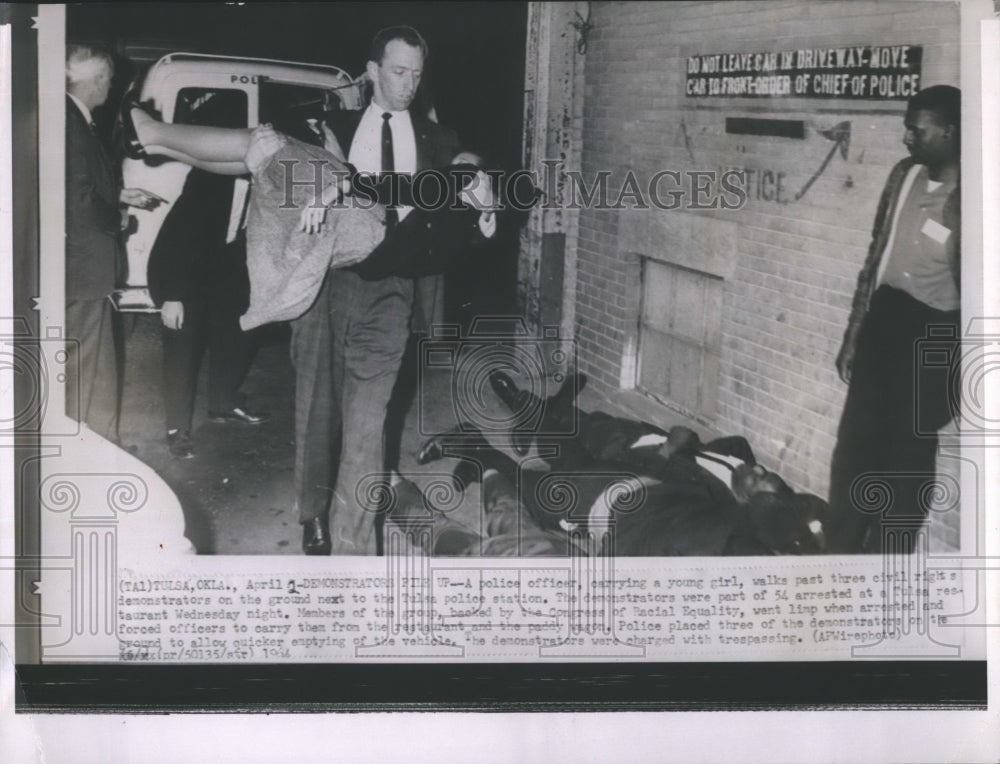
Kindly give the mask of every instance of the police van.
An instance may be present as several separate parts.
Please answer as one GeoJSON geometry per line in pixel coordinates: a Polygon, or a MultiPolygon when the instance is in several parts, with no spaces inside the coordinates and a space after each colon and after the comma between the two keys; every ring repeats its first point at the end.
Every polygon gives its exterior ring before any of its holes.
{"type": "MultiPolygon", "coordinates": [[[[185,124],[211,124],[224,127],[254,127],[261,123],[279,121],[277,117],[291,110],[321,104],[327,110],[356,110],[362,107],[362,84],[338,67],[276,60],[178,52],[161,57],[146,74],[139,98],[152,104],[166,122],[185,124]]],[[[126,240],[128,271],[126,287],[116,292],[115,303],[119,310],[127,312],[156,312],[146,285],[147,262],[163,221],[182,191],[190,167],[180,162],[153,158],[144,160],[125,159],[123,163],[123,182],[125,188],[141,188],[162,197],[166,202],[153,210],[129,209],[135,219],[126,240]]],[[[229,237],[233,239],[240,223],[249,190],[249,181],[240,178],[235,184],[229,223],[229,237]]]]}

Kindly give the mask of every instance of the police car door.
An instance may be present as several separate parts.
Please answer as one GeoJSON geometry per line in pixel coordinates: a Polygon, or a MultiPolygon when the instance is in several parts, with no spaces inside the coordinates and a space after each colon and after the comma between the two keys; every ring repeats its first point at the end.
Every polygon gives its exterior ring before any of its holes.
{"type": "MultiPolygon", "coordinates": [[[[258,76],[229,72],[222,61],[207,61],[199,67],[197,61],[178,67],[162,76],[154,68],[142,92],[142,98],[153,102],[166,122],[240,128],[256,126],[258,111],[258,76]]],[[[190,167],[180,162],[126,160],[122,167],[126,186],[144,188],[166,199],[167,203],[149,211],[133,210],[134,220],[127,239],[128,275],[125,289],[118,292],[116,302],[121,311],[155,312],[146,284],[148,259],[164,219],[181,192],[190,167]]],[[[248,180],[238,179],[235,185],[230,215],[228,240],[233,240],[239,227],[249,188],[248,180]]]]}

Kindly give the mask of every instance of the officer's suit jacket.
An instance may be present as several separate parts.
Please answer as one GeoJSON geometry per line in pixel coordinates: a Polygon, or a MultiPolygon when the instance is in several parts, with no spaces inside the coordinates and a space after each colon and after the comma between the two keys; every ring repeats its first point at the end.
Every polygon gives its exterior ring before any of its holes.
{"type": "Polygon", "coordinates": [[[77,105],[67,96],[66,103],[66,301],[99,300],[109,295],[123,275],[124,253],[121,236],[121,216],[119,204],[120,185],[115,167],[103,146],[91,129],[77,105]]]}
{"type": "MultiPolygon", "coordinates": [[[[417,172],[447,166],[460,150],[457,134],[449,128],[438,124],[411,110],[410,115],[413,127],[416,150],[417,172]]],[[[411,326],[416,331],[427,330],[437,314],[443,295],[440,276],[430,275],[415,279],[414,316],[411,326]]],[[[349,157],[350,147],[364,110],[339,113],[331,122],[331,127],[343,151],[345,157],[349,157]]]]}
{"type": "Polygon", "coordinates": [[[392,276],[411,278],[447,273],[466,260],[471,252],[480,250],[486,241],[479,226],[481,212],[458,201],[459,190],[477,170],[469,165],[437,169],[438,179],[419,186],[427,196],[422,200],[414,192],[414,185],[420,180],[414,175],[414,183],[409,183],[407,178],[382,181],[372,194],[367,188],[360,190],[385,204],[402,204],[414,207],[406,218],[398,223],[363,261],[349,267],[365,280],[376,280],[392,276]]]}

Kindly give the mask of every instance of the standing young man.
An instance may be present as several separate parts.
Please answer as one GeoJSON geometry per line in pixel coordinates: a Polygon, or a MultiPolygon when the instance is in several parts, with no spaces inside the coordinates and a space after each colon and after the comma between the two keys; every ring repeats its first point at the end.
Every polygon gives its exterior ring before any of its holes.
{"type": "Polygon", "coordinates": [[[848,327],[837,360],[838,373],[850,385],[832,461],[830,503],[837,523],[831,536],[831,552],[882,552],[882,521],[899,530],[914,532],[924,523],[935,475],[936,432],[950,420],[953,412],[945,377],[921,365],[921,354],[931,348],[939,357],[954,357],[960,313],[960,90],[941,85],[924,89],[910,99],[905,117],[904,143],[911,155],[894,166],[879,201],[868,257],[860,273],[848,327]],[[888,498],[886,507],[866,506],[870,499],[888,498]],[[927,340],[929,333],[945,339],[927,340]]]}

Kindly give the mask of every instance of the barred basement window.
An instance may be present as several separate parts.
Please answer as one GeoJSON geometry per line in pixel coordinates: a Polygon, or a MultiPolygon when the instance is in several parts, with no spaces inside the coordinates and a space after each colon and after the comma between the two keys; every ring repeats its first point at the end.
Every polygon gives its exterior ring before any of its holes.
{"type": "Polygon", "coordinates": [[[642,262],[642,300],[640,319],[637,388],[687,414],[710,420],[715,416],[721,347],[722,279],[709,274],[643,257],[642,262]]]}

